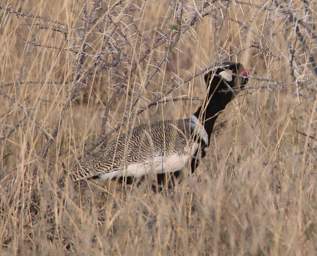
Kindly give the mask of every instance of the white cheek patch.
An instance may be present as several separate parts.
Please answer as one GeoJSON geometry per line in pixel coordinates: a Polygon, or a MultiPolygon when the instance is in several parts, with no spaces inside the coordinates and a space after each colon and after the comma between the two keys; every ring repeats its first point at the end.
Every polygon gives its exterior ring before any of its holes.
{"type": "Polygon", "coordinates": [[[228,82],[231,82],[233,79],[233,74],[232,70],[225,70],[221,72],[220,71],[219,75],[228,82]]]}

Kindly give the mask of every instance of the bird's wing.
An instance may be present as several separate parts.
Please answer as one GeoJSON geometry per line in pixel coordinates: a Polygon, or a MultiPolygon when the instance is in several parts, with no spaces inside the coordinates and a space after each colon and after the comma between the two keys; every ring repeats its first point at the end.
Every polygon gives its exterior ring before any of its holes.
{"type": "Polygon", "coordinates": [[[164,156],[178,152],[182,154],[185,151],[190,139],[192,127],[190,119],[182,119],[175,121],[160,121],[153,123],[150,125],[141,125],[133,129],[129,132],[111,140],[107,145],[105,145],[92,155],[88,155],[76,163],[72,171],[71,175],[74,180],[78,180],[87,179],[124,169],[130,164],[148,162],[154,157],[164,156]]]}

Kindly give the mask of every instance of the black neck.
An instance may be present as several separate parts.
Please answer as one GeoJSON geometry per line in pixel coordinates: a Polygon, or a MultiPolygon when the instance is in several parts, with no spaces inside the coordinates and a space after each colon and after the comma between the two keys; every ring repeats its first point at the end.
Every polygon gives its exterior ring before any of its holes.
{"type": "MultiPolygon", "coordinates": [[[[200,106],[194,114],[198,119],[202,117],[204,127],[208,135],[209,140],[210,142],[210,137],[214,127],[215,122],[218,116],[223,109],[225,109],[226,105],[230,102],[233,97],[232,93],[228,91],[226,92],[217,89],[221,87],[220,84],[219,84],[214,91],[210,90],[209,89],[207,105],[205,106],[200,106]]],[[[213,83],[218,84],[216,83],[224,83],[215,77],[212,82],[213,83]]]]}

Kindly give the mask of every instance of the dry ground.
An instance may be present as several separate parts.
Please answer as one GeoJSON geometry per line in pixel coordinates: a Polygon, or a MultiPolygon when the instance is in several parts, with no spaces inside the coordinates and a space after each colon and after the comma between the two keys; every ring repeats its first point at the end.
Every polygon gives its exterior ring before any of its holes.
{"type": "Polygon", "coordinates": [[[317,255],[317,64],[317,5],[316,1],[267,1],[263,0],[239,1],[197,1],[90,0],[20,1],[0,0],[0,251],[1,255],[317,255]],[[100,138],[109,139],[108,134],[119,129],[128,129],[137,124],[163,118],[175,118],[190,114],[203,99],[205,90],[202,73],[216,63],[229,59],[242,62],[252,73],[248,89],[242,92],[226,109],[219,120],[207,157],[194,175],[188,175],[172,190],[155,193],[151,190],[151,176],[140,185],[125,186],[112,182],[105,184],[83,184],[85,188],[81,190],[69,181],[67,174],[74,160],[93,148],[100,138]]]}

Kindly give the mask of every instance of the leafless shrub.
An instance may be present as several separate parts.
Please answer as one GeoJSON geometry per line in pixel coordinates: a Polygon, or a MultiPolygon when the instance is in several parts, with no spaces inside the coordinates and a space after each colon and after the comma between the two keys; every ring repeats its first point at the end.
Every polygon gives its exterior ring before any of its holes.
{"type": "Polygon", "coordinates": [[[316,171],[317,167],[316,118],[317,105],[316,4],[312,1],[229,1],[146,1],[140,0],[114,1],[98,0],[66,1],[58,0],[51,2],[29,0],[0,2],[0,103],[0,254],[68,254],[73,255],[128,254],[213,254],[314,255],[317,249],[317,224],[316,171]],[[214,140],[208,156],[196,174],[187,178],[171,192],[153,193],[146,181],[138,187],[110,183],[106,187],[96,184],[81,184],[87,188],[83,194],[76,194],[67,178],[67,173],[75,159],[92,150],[115,132],[129,129],[139,123],[155,119],[187,115],[194,110],[204,89],[201,75],[218,63],[227,59],[242,61],[252,72],[250,85],[224,113],[214,140]]]}

